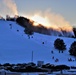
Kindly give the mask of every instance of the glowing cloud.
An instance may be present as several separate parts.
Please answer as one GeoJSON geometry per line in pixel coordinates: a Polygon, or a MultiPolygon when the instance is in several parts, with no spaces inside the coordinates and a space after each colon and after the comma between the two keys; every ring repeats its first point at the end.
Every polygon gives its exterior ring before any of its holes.
{"type": "Polygon", "coordinates": [[[63,16],[62,18],[62,16],[49,11],[44,12],[38,11],[40,12],[36,11],[38,12],[34,12],[33,16],[32,14],[29,14],[30,16],[27,15],[27,17],[35,21],[33,24],[36,26],[40,24],[41,24],[46,27],[49,28],[57,29],[58,31],[58,29],[61,30],[59,29],[64,30],[68,31],[66,32],[72,31],[72,27],[69,22],[67,22],[64,18],[63,16]]]}
{"type": "Polygon", "coordinates": [[[0,12],[1,10],[0,14],[3,15],[8,15],[6,14],[11,15],[18,15],[18,12],[16,4],[14,1],[15,0],[2,0],[0,4],[0,12]]]}
{"type": "Polygon", "coordinates": [[[37,23],[44,25],[45,27],[49,27],[51,25],[47,18],[45,17],[43,17],[39,15],[35,15],[32,17],[30,18],[35,21],[34,25],[39,25],[37,23]]]}
{"type": "Polygon", "coordinates": [[[11,12],[9,13],[13,15],[18,15],[17,7],[15,2],[13,1],[15,0],[3,0],[3,2],[5,6],[5,11],[7,12],[11,12]],[[9,11],[7,11],[7,10],[8,10],[9,11]]]}

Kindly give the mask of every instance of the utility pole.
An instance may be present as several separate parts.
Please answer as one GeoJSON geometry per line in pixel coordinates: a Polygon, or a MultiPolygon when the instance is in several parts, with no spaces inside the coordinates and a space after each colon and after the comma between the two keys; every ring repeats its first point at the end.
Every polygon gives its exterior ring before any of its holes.
{"type": "Polygon", "coordinates": [[[32,52],[32,56],[31,60],[33,63],[33,50],[32,52]]]}

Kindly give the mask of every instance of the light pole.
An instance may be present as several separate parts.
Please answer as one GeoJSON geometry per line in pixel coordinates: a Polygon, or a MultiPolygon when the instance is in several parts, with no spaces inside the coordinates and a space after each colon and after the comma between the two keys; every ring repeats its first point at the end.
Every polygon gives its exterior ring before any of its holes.
{"type": "Polygon", "coordinates": [[[32,52],[32,56],[31,60],[33,63],[33,50],[32,52]]]}

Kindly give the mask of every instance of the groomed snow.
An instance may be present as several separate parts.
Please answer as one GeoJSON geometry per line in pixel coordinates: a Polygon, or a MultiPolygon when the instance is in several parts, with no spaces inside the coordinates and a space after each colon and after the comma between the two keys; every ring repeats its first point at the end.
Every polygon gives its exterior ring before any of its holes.
{"type": "Polygon", "coordinates": [[[76,41],[76,39],[63,37],[54,36],[50,36],[36,33],[34,33],[34,35],[31,36],[29,40],[28,36],[25,34],[24,33],[24,28],[23,28],[14,22],[8,21],[0,21],[0,35],[1,33],[0,38],[0,63],[24,63],[31,62],[32,54],[32,50],[33,52],[33,62],[37,63],[37,61],[44,61],[44,63],[47,63],[56,64],[54,65],[59,64],[64,64],[73,66],[76,65],[76,61],[74,61],[68,62],[68,58],[72,58],[72,60],[74,60],[76,59],[72,56],[70,56],[68,51],[70,46],[72,42],[76,41]],[[56,38],[60,38],[64,40],[64,41],[67,46],[67,50],[63,53],[59,53],[58,50],[55,49],[53,43],[54,45],[54,42],[56,38]],[[59,62],[55,62],[55,59],[58,58],[59,60],[59,62]],[[55,51],[54,52],[54,54],[51,54],[51,50],[55,51]],[[12,29],[10,28],[10,24],[12,24],[12,29]],[[53,55],[55,58],[53,59],[52,60],[53,55]],[[16,31],[19,30],[19,32],[16,31]],[[44,42],[44,44],[41,43],[44,42]],[[31,37],[33,36],[33,38],[31,37]]]}

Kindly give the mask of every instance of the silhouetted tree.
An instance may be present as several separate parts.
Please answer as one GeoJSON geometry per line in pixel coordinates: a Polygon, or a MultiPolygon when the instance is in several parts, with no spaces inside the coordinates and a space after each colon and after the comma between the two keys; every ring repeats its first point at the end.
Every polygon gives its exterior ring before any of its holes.
{"type": "Polygon", "coordinates": [[[21,16],[17,18],[16,21],[18,24],[25,28],[27,27],[26,22],[30,22],[28,21],[30,20],[24,17],[21,16]]]}
{"type": "Polygon", "coordinates": [[[69,51],[70,55],[72,55],[76,57],[76,41],[74,41],[71,45],[69,51]]]}
{"type": "Polygon", "coordinates": [[[30,29],[26,28],[24,31],[25,33],[29,35],[33,35],[34,32],[30,29]]]}
{"type": "Polygon", "coordinates": [[[29,39],[30,39],[30,35],[33,35],[35,33],[30,29],[26,28],[24,31],[25,34],[27,34],[29,39]]]}
{"type": "Polygon", "coordinates": [[[57,38],[54,42],[54,47],[59,50],[59,54],[61,50],[63,54],[63,52],[66,48],[66,46],[63,40],[59,38],[57,38]]]}
{"type": "Polygon", "coordinates": [[[76,39],[76,28],[73,28],[73,31],[75,36],[74,36],[76,39]]]}

